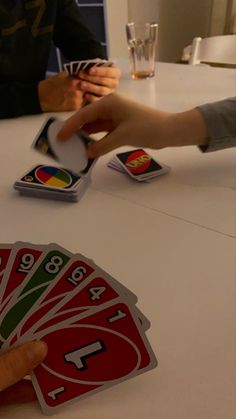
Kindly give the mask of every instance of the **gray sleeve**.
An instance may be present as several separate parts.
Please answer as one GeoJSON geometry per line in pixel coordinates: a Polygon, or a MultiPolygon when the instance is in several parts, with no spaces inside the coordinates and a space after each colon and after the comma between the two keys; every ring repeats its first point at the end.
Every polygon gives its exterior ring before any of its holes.
{"type": "Polygon", "coordinates": [[[204,152],[214,151],[222,149],[236,146],[236,97],[232,97],[224,100],[207,104],[202,105],[197,108],[201,113],[206,123],[209,137],[209,141],[208,145],[204,146],[199,146],[200,150],[204,152]]]}

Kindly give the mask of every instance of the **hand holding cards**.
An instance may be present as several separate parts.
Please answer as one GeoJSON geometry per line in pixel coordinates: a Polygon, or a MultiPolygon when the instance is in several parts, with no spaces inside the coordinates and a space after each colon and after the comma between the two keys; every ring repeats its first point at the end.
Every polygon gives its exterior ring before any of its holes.
{"type": "Polygon", "coordinates": [[[112,67],[114,64],[114,62],[97,58],[97,59],[78,61],[74,61],[64,64],[64,68],[65,70],[70,76],[75,77],[78,75],[79,71],[88,71],[91,67],[95,66],[96,67],[112,67]]]}
{"type": "Polygon", "coordinates": [[[17,242],[11,245],[0,245],[0,340],[1,352],[29,340],[40,339],[48,344],[48,354],[43,363],[35,369],[31,378],[43,412],[47,414],[54,413],[58,408],[79,400],[81,398],[100,391],[154,368],[157,363],[145,333],[151,324],[136,306],[137,297],[129,290],[90,260],[80,254],[75,255],[55,244],[45,245],[32,245],[28,243],[17,242]]]}

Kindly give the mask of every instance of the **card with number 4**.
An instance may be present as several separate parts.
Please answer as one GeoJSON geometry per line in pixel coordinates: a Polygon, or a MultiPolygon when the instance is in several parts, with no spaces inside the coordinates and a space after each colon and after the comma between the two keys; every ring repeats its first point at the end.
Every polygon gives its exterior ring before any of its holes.
{"type": "Polygon", "coordinates": [[[150,326],[150,322],[137,306],[137,296],[125,286],[89,259],[81,254],[73,254],[67,250],[53,243],[46,245],[37,245],[24,242],[13,243],[0,245],[0,260],[2,271],[0,309],[0,353],[28,341],[39,339],[44,340],[48,346],[48,353],[42,364],[35,369],[31,377],[41,408],[45,414],[50,414],[63,407],[78,401],[83,397],[88,396],[140,374],[148,371],[156,366],[157,362],[145,333],[150,326]]]}

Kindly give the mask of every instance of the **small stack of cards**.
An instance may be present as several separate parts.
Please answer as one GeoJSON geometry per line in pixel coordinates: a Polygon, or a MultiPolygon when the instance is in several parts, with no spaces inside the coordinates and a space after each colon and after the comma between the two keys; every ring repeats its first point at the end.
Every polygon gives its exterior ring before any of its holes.
{"type": "Polygon", "coordinates": [[[150,156],[147,152],[142,149],[133,149],[133,150],[116,154],[108,164],[107,163],[108,167],[128,175],[133,179],[140,182],[149,182],[155,179],[159,176],[168,173],[170,169],[168,166],[159,163],[150,156]]]}
{"type": "Polygon", "coordinates": [[[157,361],[149,343],[145,332],[150,326],[150,322],[136,306],[137,298],[132,292],[92,261],[81,254],[74,254],[56,244],[38,245],[21,242],[0,245],[0,345],[1,353],[30,340],[41,339],[48,344],[48,353],[42,364],[35,369],[31,376],[32,382],[42,409],[45,414],[51,414],[61,407],[74,403],[84,397],[98,392],[156,367],[157,361]]]}
{"type": "Polygon", "coordinates": [[[87,71],[92,67],[94,66],[99,67],[111,67],[114,65],[114,61],[110,61],[102,59],[97,58],[97,59],[86,60],[80,61],[74,61],[64,64],[64,68],[67,73],[72,77],[77,75],[79,71],[87,71]]]}
{"type": "Polygon", "coordinates": [[[21,195],[67,201],[74,202],[79,201],[91,183],[91,173],[96,161],[87,157],[86,150],[89,144],[94,141],[85,132],[80,131],[75,134],[66,142],[61,142],[57,140],[57,135],[64,122],[52,117],[45,121],[33,143],[33,148],[42,154],[51,158],[55,161],[62,164],[65,169],[48,165],[38,165],[29,170],[18,180],[14,183],[14,188],[19,191],[21,195]]]}

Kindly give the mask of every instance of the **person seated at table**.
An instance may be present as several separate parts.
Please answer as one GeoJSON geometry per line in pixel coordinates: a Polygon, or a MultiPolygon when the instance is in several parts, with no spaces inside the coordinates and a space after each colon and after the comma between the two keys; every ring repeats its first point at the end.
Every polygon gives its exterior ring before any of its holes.
{"type": "Polygon", "coordinates": [[[191,145],[198,145],[203,152],[216,150],[236,146],[236,97],[230,98],[220,101],[202,105],[190,110],[184,112],[174,113],[165,112],[138,104],[134,102],[116,94],[111,94],[99,102],[91,104],[79,111],[67,120],[58,135],[59,140],[66,140],[76,131],[81,127],[89,133],[108,132],[103,138],[92,145],[88,150],[88,157],[96,158],[121,146],[126,145],[159,149],[166,147],[173,147],[191,145]]]}
{"type": "Polygon", "coordinates": [[[3,405],[13,403],[21,403],[31,401],[36,399],[36,395],[33,388],[31,381],[23,378],[28,374],[37,366],[41,363],[46,356],[47,352],[47,344],[41,341],[34,341],[22,345],[7,352],[1,355],[0,356],[0,406],[3,405]]]}
{"type": "Polygon", "coordinates": [[[102,45],[96,39],[86,25],[74,0],[0,0],[0,118],[5,118],[50,111],[54,112],[75,110],[79,108],[85,103],[94,101],[116,90],[121,72],[118,67],[95,67],[85,72],[80,72],[77,77],[69,77],[66,72],[60,72],[54,76],[45,78],[52,42],[59,48],[67,60],[83,60],[97,58],[105,58],[102,45]]]}

